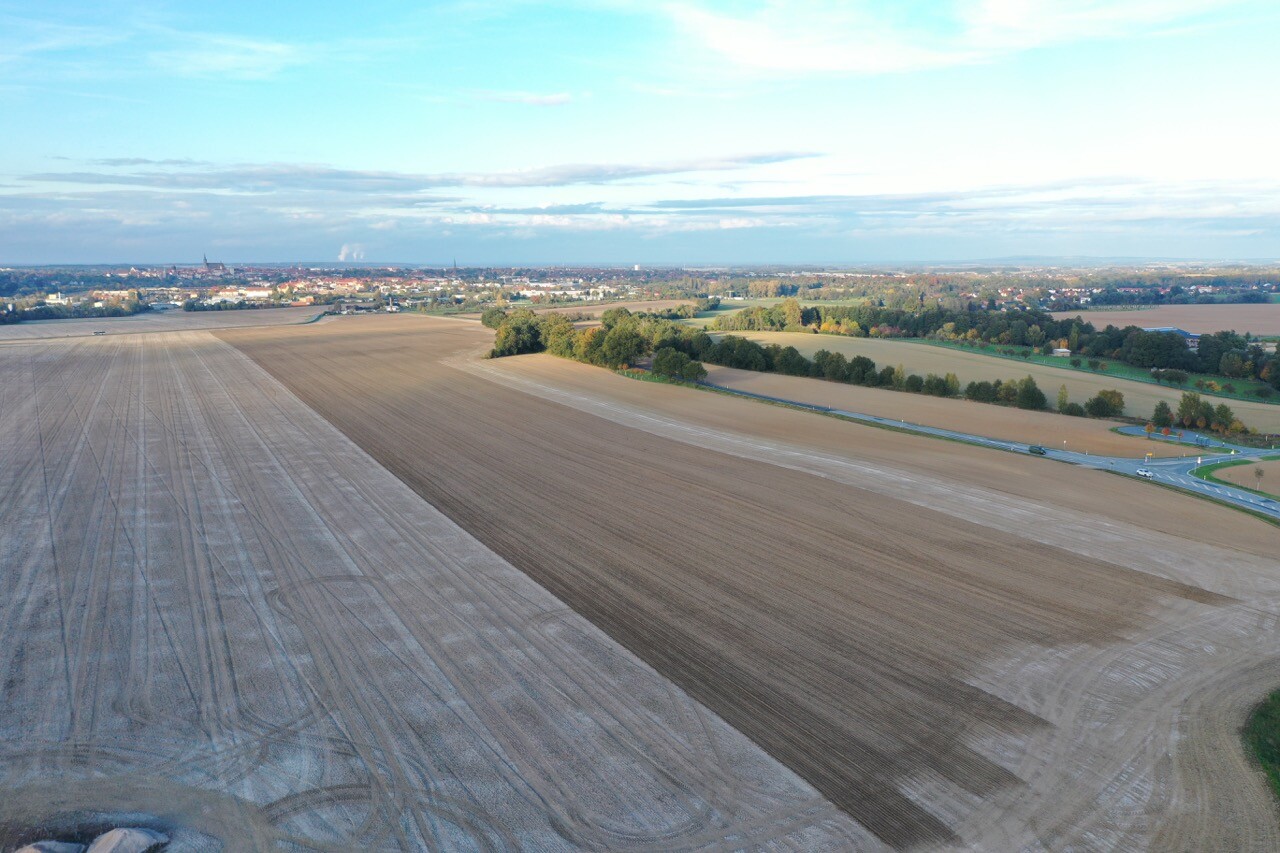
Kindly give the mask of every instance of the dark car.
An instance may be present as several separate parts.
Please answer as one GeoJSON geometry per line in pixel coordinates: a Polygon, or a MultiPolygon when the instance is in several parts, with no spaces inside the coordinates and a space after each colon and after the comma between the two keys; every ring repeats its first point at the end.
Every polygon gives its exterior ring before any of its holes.
{"type": "Polygon", "coordinates": [[[1028,449],[1030,454],[1043,456],[1047,455],[1047,450],[1043,446],[1035,445],[1031,445],[1028,449]]]}

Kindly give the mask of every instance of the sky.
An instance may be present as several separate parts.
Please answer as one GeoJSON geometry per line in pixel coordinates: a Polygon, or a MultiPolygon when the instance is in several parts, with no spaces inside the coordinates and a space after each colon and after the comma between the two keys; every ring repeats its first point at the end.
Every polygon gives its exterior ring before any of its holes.
{"type": "Polygon", "coordinates": [[[0,264],[109,263],[350,261],[378,263],[699,265],[917,263],[1025,257],[1280,259],[1280,2],[1259,0],[501,0],[329,2],[0,1],[0,264]]]}

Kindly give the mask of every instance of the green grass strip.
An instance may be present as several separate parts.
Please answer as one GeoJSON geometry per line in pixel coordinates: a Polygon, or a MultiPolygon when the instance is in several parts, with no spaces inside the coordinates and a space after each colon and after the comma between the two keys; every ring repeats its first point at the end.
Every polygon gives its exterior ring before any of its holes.
{"type": "Polygon", "coordinates": [[[993,345],[988,349],[967,346],[961,343],[925,338],[903,338],[898,340],[994,358],[1078,372],[1115,379],[1149,384],[1175,392],[1189,391],[1197,393],[1204,397],[1215,397],[1246,402],[1280,405],[1280,397],[1274,394],[1270,397],[1259,397],[1244,392],[1212,391],[1195,388],[1190,380],[1199,379],[1218,382],[1248,383],[1252,388],[1266,388],[1265,384],[1258,380],[1228,379],[1215,375],[1188,372],[1190,379],[1186,386],[1176,386],[1156,381],[1146,370],[1112,359],[1094,359],[1108,363],[1108,370],[1096,370],[1087,366],[1087,356],[1072,356],[1083,361],[1079,366],[1072,365],[1067,358],[1033,353],[1025,358],[1020,355],[1006,355],[995,350],[993,345]]]}
{"type": "Polygon", "coordinates": [[[1260,763],[1275,794],[1280,798],[1280,690],[1272,693],[1261,703],[1257,706],[1247,721],[1243,731],[1243,736],[1247,746],[1260,763]]]}

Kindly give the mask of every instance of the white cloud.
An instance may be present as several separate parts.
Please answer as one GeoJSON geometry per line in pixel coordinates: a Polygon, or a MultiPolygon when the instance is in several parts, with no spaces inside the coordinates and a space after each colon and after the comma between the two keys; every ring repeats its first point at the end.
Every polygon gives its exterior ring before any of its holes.
{"type": "Polygon", "coordinates": [[[1140,34],[1160,26],[1182,24],[1251,0],[954,0],[949,8],[916,17],[933,23],[931,27],[890,17],[884,10],[895,6],[879,6],[866,0],[771,0],[748,11],[723,12],[693,2],[675,2],[658,7],[681,31],[730,63],[743,69],[779,73],[890,73],[978,62],[1054,43],[1140,34]]]}
{"type": "Polygon", "coordinates": [[[341,261],[352,261],[363,260],[365,256],[364,245],[357,243],[353,244],[343,244],[339,252],[337,260],[341,261]]]}
{"type": "Polygon", "coordinates": [[[178,38],[179,43],[170,48],[151,52],[149,60],[162,71],[187,77],[209,77],[223,79],[257,80],[269,78],[289,68],[305,64],[311,60],[308,52],[298,46],[276,41],[212,35],[185,35],[178,38]]]}
{"type": "Polygon", "coordinates": [[[508,92],[496,91],[483,91],[477,93],[477,97],[484,100],[502,103],[510,103],[537,106],[560,106],[570,103],[573,99],[572,95],[564,92],[543,94],[517,91],[508,92]]]}
{"type": "Polygon", "coordinates": [[[265,193],[285,190],[369,193],[403,193],[443,187],[510,188],[553,187],[604,183],[688,173],[732,171],[814,157],[812,153],[783,151],[648,163],[611,163],[561,164],[519,171],[418,174],[369,170],[350,170],[303,164],[245,164],[211,169],[199,161],[115,158],[95,164],[156,167],[166,163],[171,167],[110,171],[40,173],[24,176],[32,182],[111,186],[135,186],[162,189],[203,189],[265,193]]]}

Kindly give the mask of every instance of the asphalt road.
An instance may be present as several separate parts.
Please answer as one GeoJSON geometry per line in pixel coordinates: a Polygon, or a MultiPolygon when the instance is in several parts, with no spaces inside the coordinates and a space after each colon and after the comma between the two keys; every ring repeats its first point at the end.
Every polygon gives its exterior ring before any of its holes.
{"type": "MultiPolygon", "coordinates": [[[[1152,474],[1151,481],[1224,502],[1280,520],[1280,501],[1258,495],[1228,485],[1204,481],[1189,474],[1192,470],[1202,465],[1231,458],[1246,460],[1273,454],[1275,450],[1241,447],[1204,436],[1212,445],[1202,450],[1189,446],[1187,451],[1201,454],[1184,458],[1155,459],[1099,456],[1046,446],[1046,458],[1136,477],[1138,469],[1148,469],[1152,474]]],[[[948,439],[1011,452],[1030,455],[1029,445],[872,415],[803,403],[702,383],[715,389],[740,396],[765,400],[837,415],[856,421],[948,439]]],[[[1145,434],[1139,427],[1120,429],[1135,436],[1145,434]]]]}

